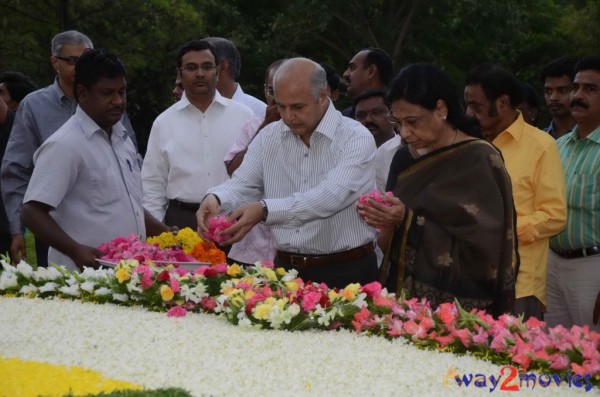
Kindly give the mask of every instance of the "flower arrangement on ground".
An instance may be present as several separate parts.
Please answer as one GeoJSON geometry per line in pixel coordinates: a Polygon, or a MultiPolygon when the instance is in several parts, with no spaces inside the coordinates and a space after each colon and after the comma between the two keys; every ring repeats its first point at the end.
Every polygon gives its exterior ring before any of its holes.
{"type": "Polygon", "coordinates": [[[143,306],[151,310],[166,311],[169,316],[182,317],[189,312],[201,311],[218,314],[234,324],[248,328],[299,330],[308,329],[350,329],[362,334],[405,339],[420,347],[461,353],[468,352],[475,356],[499,363],[510,363],[526,370],[530,369],[551,372],[571,371],[582,376],[587,375],[596,386],[600,380],[600,334],[583,327],[547,329],[544,323],[534,319],[523,322],[518,318],[506,314],[496,320],[483,311],[466,312],[457,303],[446,303],[433,310],[425,300],[407,300],[389,293],[378,283],[363,285],[351,284],[342,289],[330,289],[326,285],[302,281],[294,270],[275,269],[272,263],[263,262],[249,268],[223,264],[199,267],[196,271],[172,267],[152,267],[134,260],[122,260],[114,269],[85,269],[81,274],[59,267],[34,269],[24,261],[13,267],[3,260],[0,276],[0,295],[57,297],[143,306]]]}

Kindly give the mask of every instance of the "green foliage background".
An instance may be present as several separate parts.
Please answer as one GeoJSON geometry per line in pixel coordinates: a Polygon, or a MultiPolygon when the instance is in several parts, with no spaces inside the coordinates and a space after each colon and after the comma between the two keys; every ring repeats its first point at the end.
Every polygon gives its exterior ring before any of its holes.
{"type": "MultiPolygon", "coordinates": [[[[31,76],[39,87],[47,86],[54,76],[49,62],[51,37],[62,30],[75,29],[88,34],[97,48],[105,48],[119,55],[128,67],[129,111],[143,153],[154,118],[172,103],[171,93],[178,46],[189,40],[209,36],[222,36],[233,40],[239,48],[243,62],[241,80],[245,91],[260,97],[265,68],[275,59],[300,55],[331,64],[342,74],[348,61],[358,49],[368,46],[382,47],[392,55],[397,70],[410,62],[434,62],[449,72],[460,89],[465,72],[482,61],[499,62],[536,87],[541,96],[541,85],[538,78],[539,69],[548,61],[563,55],[583,56],[600,53],[600,4],[594,0],[507,0],[501,1],[475,0],[118,0],[3,0],[0,4],[0,71],[17,70],[31,76]]],[[[349,101],[342,99],[340,107],[349,101]]]]}

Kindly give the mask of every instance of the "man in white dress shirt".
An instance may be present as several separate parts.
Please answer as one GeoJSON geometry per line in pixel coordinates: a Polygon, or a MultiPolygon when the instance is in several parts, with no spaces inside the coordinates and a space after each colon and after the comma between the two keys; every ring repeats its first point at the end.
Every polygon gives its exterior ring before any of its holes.
{"type": "Polygon", "coordinates": [[[151,131],[145,159],[142,167],[143,197],[144,207],[156,218],[170,225],[197,228],[195,213],[198,208],[200,199],[205,196],[208,189],[229,179],[223,159],[245,122],[252,118],[253,114],[247,107],[220,95],[216,88],[219,75],[219,59],[212,45],[205,40],[197,40],[186,43],[178,52],[178,65],[184,90],[181,99],[156,118],[151,131]]]}
{"type": "Polygon", "coordinates": [[[219,61],[220,75],[217,85],[217,89],[221,95],[225,97],[246,105],[252,110],[256,117],[264,117],[267,106],[264,102],[243,92],[241,85],[236,81],[239,79],[241,70],[241,57],[239,52],[234,43],[227,39],[219,37],[209,37],[204,39],[214,46],[219,61]]]}
{"type": "Polygon", "coordinates": [[[208,218],[222,211],[231,213],[230,217],[239,221],[222,233],[232,233],[233,237],[224,244],[230,244],[240,240],[252,227],[261,221],[270,226],[276,240],[278,249],[275,263],[280,266],[297,269],[302,279],[325,283],[331,287],[343,287],[352,282],[365,283],[377,280],[377,263],[373,242],[376,232],[358,217],[355,205],[360,196],[374,189],[374,172],[373,163],[375,144],[371,133],[359,123],[343,116],[337,111],[328,97],[325,71],[317,63],[305,58],[293,58],[283,63],[276,72],[274,79],[274,95],[282,120],[267,125],[250,144],[243,162],[231,179],[212,189],[202,202],[198,214],[199,232],[206,232],[208,218]]]}

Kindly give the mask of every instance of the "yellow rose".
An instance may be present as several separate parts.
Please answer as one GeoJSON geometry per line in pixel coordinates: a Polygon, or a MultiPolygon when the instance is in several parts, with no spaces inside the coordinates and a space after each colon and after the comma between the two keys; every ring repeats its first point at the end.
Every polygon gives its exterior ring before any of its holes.
{"type": "Polygon", "coordinates": [[[173,291],[169,286],[165,285],[161,285],[160,290],[161,297],[163,301],[168,301],[172,300],[174,296],[174,292],[173,291]]]}
{"type": "Polygon", "coordinates": [[[254,285],[254,278],[251,276],[244,276],[240,281],[249,285],[252,286],[254,285]]]}
{"type": "Polygon", "coordinates": [[[268,268],[263,268],[263,273],[267,278],[270,281],[277,281],[277,277],[275,273],[272,269],[268,268]]]}
{"type": "Polygon", "coordinates": [[[232,287],[228,287],[224,289],[222,293],[223,295],[228,296],[234,291],[236,290],[236,289],[232,287]]]}
{"type": "Polygon", "coordinates": [[[351,284],[350,284],[344,288],[343,293],[342,293],[345,299],[349,301],[354,300],[359,290],[361,284],[355,283],[351,284]]]}
{"type": "Polygon", "coordinates": [[[299,284],[294,281],[288,281],[290,282],[286,282],[285,284],[288,289],[292,291],[297,291],[299,288],[299,284]]]}
{"type": "Polygon", "coordinates": [[[229,266],[227,270],[227,274],[232,277],[236,277],[241,275],[242,271],[241,267],[237,264],[232,264],[234,265],[229,266]]]}
{"type": "Polygon", "coordinates": [[[119,283],[122,283],[130,279],[130,272],[128,269],[124,268],[120,268],[115,274],[116,277],[119,283]]]}
{"type": "Polygon", "coordinates": [[[259,320],[268,320],[272,305],[265,302],[266,303],[261,303],[255,306],[254,310],[253,311],[253,316],[259,320]]]}
{"type": "Polygon", "coordinates": [[[244,295],[244,298],[247,300],[251,299],[256,293],[252,290],[247,290],[244,295]]]}
{"type": "Polygon", "coordinates": [[[278,267],[276,270],[276,274],[280,276],[284,276],[285,275],[287,271],[282,267],[278,267]]]}
{"type": "Polygon", "coordinates": [[[328,292],[328,296],[331,301],[338,299],[340,296],[335,290],[331,290],[328,292]]]}
{"type": "Polygon", "coordinates": [[[243,297],[241,295],[237,294],[235,294],[230,300],[231,307],[232,306],[238,309],[244,306],[245,305],[245,301],[243,297]]]}

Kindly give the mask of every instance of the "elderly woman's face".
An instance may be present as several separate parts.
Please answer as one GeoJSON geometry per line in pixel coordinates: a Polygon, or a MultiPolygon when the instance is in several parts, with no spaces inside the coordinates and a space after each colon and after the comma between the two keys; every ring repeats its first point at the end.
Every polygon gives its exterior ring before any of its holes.
{"type": "Polygon", "coordinates": [[[388,118],[389,121],[395,123],[397,126],[403,141],[415,149],[423,149],[428,152],[438,149],[448,144],[447,128],[444,129],[446,112],[442,109],[429,110],[417,105],[409,103],[403,100],[393,101],[391,113],[388,118]]]}

